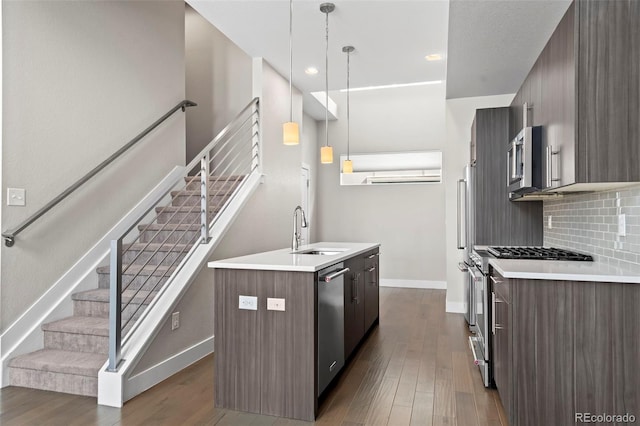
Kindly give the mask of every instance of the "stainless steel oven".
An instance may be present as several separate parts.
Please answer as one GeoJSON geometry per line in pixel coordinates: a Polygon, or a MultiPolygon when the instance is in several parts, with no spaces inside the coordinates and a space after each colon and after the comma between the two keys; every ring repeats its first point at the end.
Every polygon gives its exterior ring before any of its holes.
{"type": "Polygon", "coordinates": [[[488,281],[489,269],[488,261],[491,255],[482,249],[476,248],[471,254],[471,258],[473,265],[469,268],[469,272],[473,281],[474,297],[474,307],[476,320],[475,331],[475,336],[468,337],[474,360],[474,364],[478,366],[485,387],[489,387],[492,382],[491,359],[491,344],[490,339],[491,315],[489,301],[488,281]]]}
{"type": "Polygon", "coordinates": [[[511,142],[508,149],[507,156],[507,184],[510,193],[520,195],[541,190],[543,188],[542,177],[542,155],[541,126],[523,128],[511,142]]]}

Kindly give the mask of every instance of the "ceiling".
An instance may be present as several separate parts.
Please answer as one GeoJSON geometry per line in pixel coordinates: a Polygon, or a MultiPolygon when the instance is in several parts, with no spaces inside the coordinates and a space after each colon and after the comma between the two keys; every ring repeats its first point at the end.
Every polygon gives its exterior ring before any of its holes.
{"type": "MultiPolygon", "coordinates": [[[[446,84],[448,98],[515,93],[569,4],[569,0],[372,0],[344,0],[335,2],[335,11],[329,14],[329,90],[346,88],[346,54],[342,52],[342,46],[351,45],[356,49],[351,55],[351,88],[441,80],[446,84]],[[424,56],[435,53],[443,55],[444,60],[430,62],[424,56]]],[[[188,0],[189,4],[250,56],[262,57],[284,76],[289,76],[289,2],[285,0],[188,0]]],[[[318,9],[322,1],[293,0],[293,84],[304,93],[304,109],[317,119],[324,119],[324,110],[309,93],[325,90],[325,14],[318,9]],[[320,71],[314,77],[304,73],[307,66],[314,66],[320,71]]]]}

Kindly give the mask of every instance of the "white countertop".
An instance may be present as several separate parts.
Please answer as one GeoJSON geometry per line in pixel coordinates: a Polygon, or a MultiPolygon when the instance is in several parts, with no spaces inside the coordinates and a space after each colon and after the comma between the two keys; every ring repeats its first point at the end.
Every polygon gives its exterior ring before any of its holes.
{"type": "Polygon", "coordinates": [[[207,267],[222,269],[239,269],[285,271],[316,272],[322,269],[380,246],[380,243],[322,242],[301,246],[295,253],[289,248],[209,262],[207,267]],[[335,249],[341,253],[333,255],[314,255],[299,253],[311,249],[324,249],[328,250],[335,249]]]}
{"type": "Polygon", "coordinates": [[[631,283],[640,283],[640,267],[636,270],[616,267],[597,261],[565,261],[531,260],[501,259],[493,258],[488,261],[504,278],[535,279],[577,281],[631,283]]]}

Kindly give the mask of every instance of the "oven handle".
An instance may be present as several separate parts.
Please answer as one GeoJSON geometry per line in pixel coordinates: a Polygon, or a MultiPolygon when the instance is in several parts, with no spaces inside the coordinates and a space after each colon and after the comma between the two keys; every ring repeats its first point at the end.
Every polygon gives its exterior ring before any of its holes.
{"type": "Polygon", "coordinates": [[[470,336],[469,339],[469,345],[471,349],[474,360],[474,365],[481,366],[485,365],[485,360],[478,357],[475,348],[474,342],[478,340],[478,339],[479,338],[470,336]]]}

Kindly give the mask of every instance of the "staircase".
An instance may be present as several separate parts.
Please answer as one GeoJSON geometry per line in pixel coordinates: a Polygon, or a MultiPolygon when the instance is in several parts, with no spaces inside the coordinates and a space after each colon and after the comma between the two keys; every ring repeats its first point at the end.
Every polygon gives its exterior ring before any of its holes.
{"type": "MultiPolygon", "coordinates": [[[[109,336],[109,300],[110,266],[97,267],[98,288],[73,294],[73,316],[41,325],[44,336],[44,349],[14,357],[9,364],[9,385],[96,397],[98,392],[98,371],[107,360],[109,336]]],[[[134,243],[123,245],[122,266],[122,336],[126,335],[191,248],[201,238],[200,217],[201,194],[200,179],[187,178],[183,189],[171,192],[171,204],[155,208],[155,219],[150,223],[138,225],[139,236],[134,243]]],[[[209,201],[208,224],[215,218],[243,181],[245,175],[209,177],[209,201]]]]}

